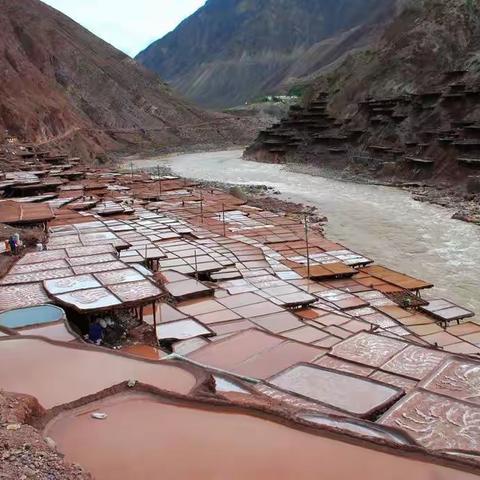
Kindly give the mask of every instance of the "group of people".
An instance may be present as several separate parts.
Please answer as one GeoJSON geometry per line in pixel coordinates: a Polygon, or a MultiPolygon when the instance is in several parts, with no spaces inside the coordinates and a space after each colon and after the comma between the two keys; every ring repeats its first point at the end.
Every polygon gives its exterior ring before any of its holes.
{"type": "Polygon", "coordinates": [[[12,235],[6,240],[5,241],[5,251],[10,254],[17,255],[23,246],[23,242],[21,241],[20,236],[18,233],[16,233],[12,235]]]}

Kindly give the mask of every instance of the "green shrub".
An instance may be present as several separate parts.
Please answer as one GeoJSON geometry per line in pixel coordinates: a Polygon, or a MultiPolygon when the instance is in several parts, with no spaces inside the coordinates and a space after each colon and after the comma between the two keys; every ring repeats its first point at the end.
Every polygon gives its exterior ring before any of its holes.
{"type": "Polygon", "coordinates": [[[296,97],[302,97],[305,91],[305,88],[307,88],[303,85],[297,85],[290,88],[287,95],[289,96],[296,97]]]}

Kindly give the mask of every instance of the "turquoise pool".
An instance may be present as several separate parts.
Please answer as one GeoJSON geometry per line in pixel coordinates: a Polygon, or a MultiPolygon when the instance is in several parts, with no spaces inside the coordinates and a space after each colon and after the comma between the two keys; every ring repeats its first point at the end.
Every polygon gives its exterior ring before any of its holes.
{"type": "Polygon", "coordinates": [[[37,306],[13,310],[0,314],[0,326],[14,329],[53,322],[65,319],[65,313],[63,309],[52,305],[42,305],[37,306]]]}

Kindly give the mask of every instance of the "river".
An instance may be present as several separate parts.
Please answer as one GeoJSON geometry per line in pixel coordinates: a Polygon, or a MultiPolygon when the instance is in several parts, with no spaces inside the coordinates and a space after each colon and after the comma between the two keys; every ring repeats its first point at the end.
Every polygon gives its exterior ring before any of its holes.
{"type": "Polygon", "coordinates": [[[278,165],[251,162],[242,159],[242,150],[228,151],[176,155],[154,159],[136,161],[136,167],[150,167],[158,164],[169,166],[176,175],[194,179],[240,184],[260,184],[270,186],[281,192],[280,198],[317,207],[320,214],[328,216],[329,221],[326,227],[327,237],[373,259],[380,264],[434,283],[436,288],[425,296],[444,297],[480,313],[480,227],[451,219],[452,212],[442,207],[414,201],[408,192],[396,188],[343,182],[321,177],[291,172],[278,165]]]}

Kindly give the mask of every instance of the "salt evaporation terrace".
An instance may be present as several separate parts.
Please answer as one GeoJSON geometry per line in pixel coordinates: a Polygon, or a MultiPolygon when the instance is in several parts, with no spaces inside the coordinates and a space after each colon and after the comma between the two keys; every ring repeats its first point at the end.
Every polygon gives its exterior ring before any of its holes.
{"type": "Polygon", "coordinates": [[[15,226],[40,226],[48,230],[47,250],[23,252],[0,281],[0,389],[33,395],[47,411],[35,426],[54,439],[68,460],[80,463],[99,479],[151,478],[160,471],[167,478],[323,478],[327,479],[362,478],[468,479],[480,473],[480,327],[473,313],[445,299],[422,300],[421,292],[433,285],[374,264],[372,260],[330,241],[302,223],[301,216],[275,213],[255,208],[221,190],[211,190],[178,178],[86,168],[75,160],[43,154],[17,164],[20,170],[4,174],[0,186],[6,199],[0,201],[0,222],[15,226]],[[91,322],[107,316],[115,322],[132,317],[150,333],[153,342],[141,341],[128,334],[120,351],[85,343],[83,337],[91,322]],[[106,412],[106,420],[91,418],[91,412],[106,412]]]}

